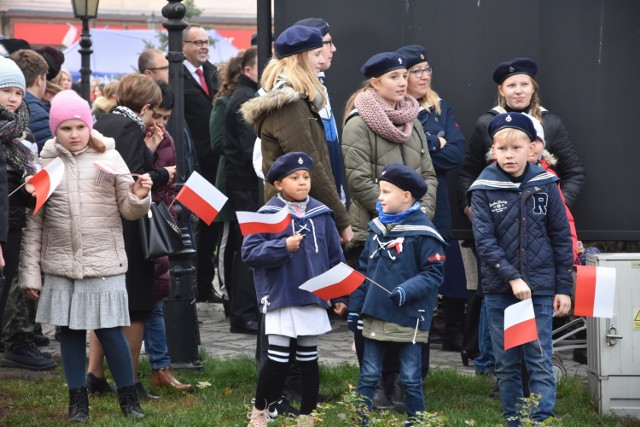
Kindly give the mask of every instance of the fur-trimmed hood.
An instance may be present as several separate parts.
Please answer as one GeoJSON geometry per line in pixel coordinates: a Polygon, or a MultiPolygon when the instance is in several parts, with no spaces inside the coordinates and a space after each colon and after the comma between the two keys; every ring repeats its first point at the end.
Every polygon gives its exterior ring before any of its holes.
{"type": "Polygon", "coordinates": [[[245,121],[251,125],[256,135],[260,135],[262,124],[267,115],[274,111],[281,109],[284,106],[295,102],[301,99],[301,94],[296,91],[292,88],[288,86],[283,86],[266,92],[261,89],[259,92],[261,95],[244,103],[241,107],[240,111],[245,121]]]}

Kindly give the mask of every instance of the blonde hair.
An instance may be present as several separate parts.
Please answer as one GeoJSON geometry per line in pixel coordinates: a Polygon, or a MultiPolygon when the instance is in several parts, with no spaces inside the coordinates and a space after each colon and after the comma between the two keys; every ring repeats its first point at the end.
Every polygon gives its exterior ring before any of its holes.
{"type": "Polygon", "coordinates": [[[73,84],[73,80],[71,75],[69,71],[61,67],[60,71],[57,76],[52,79],[51,81],[57,85],[61,87],[62,87],[62,77],[65,75],[69,77],[73,84]]]}
{"type": "Polygon", "coordinates": [[[270,91],[274,86],[281,75],[295,91],[301,93],[312,101],[319,96],[322,98],[322,105],[326,105],[326,99],[323,87],[318,78],[316,73],[312,70],[308,62],[307,58],[310,51],[306,51],[297,54],[285,57],[280,59],[272,58],[264,70],[261,80],[261,84],[265,90],[270,91]]]}
{"type": "Polygon", "coordinates": [[[343,126],[345,125],[348,118],[350,114],[354,107],[356,97],[361,93],[368,89],[374,89],[371,83],[371,79],[367,79],[362,83],[360,88],[353,93],[346,102],[345,107],[343,121],[343,126]]]}
{"type": "Polygon", "coordinates": [[[102,141],[101,141],[92,135],[90,135],[88,146],[94,149],[100,153],[104,153],[106,150],[106,148],[102,141]]]}
{"type": "MultiPolygon", "coordinates": [[[[541,103],[539,95],[539,86],[535,79],[530,76],[529,77],[534,88],[534,90],[529,107],[528,115],[529,114],[536,118],[542,123],[543,121],[542,114],[541,103]]],[[[507,105],[506,101],[500,93],[500,88],[503,84],[498,85],[496,105],[506,109],[507,105]]]]}
{"type": "Polygon", "coordinates": [[[429,86],[427,93],[417,100],[423,108],[434,111],[436,115],[440,115],[441,111],[440,98],[438,94],[429,86]]]}
{"type": "Polygon", "coordinates": [[[521,136],[525,138],[530,142],[533,142],[527,134],[523,131],[519,129],[513,128],[503,128],[494,134],[492,138],[492,148],[495,143],[496,139],[503,140],[508,140],[513,139],[518,136],[521,136]]]}

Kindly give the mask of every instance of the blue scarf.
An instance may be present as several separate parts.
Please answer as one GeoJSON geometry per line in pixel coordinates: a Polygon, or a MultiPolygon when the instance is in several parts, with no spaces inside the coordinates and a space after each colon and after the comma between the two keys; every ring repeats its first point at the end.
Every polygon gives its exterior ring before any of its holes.
{"type": "Polygon", "coordinates": [[[420,206],[419,202],[415,202],[409,209],[401,213],[393,214],[383,212],[381,206],[380,202],[376,202],[376,209],[379,213],[378,217],[380,221],[384,224],[395,224],[399,223],[412,213],[416,211],[420,210],[420,206]]]}

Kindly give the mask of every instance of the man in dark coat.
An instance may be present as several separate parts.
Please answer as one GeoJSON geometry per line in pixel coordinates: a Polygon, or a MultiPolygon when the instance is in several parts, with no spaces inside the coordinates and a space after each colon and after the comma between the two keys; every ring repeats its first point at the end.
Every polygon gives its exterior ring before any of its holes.
{"type": "MultiPolygon", "coordinates": [[[[201,175],[214,185],[219,157],[212,151],[210,139],[209,120],[212,109],[212,100],[219,88],[217,68],[208,61],[209,43],[209,36],[202,26],[190,25],[183,32],[183,50],[186,58],[183,64],[184,88],[184,108],[185,118],[195,145],[201,175]]],[[[197,273],[198,301],[212,301],[214,297],[212,283],[215,271],[213,259],[216,239],[214,222],[209,226],[200,220],[196,229],[197,273]]]]}

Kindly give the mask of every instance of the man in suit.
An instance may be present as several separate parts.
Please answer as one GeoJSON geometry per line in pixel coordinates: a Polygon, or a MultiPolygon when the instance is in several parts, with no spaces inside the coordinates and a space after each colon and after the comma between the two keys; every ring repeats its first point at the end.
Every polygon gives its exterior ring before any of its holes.
{"type": "MultiPolygon", "coordinates": [[[[183,49],[185,57],[183,64],[184,86],[184,108],[185,118],[194,142],[201,175],[211,183],[215,183],[219,156],[214,154],[211,147],[209,127],[209,120],[212,108],[212,100],[219,88],[219,84],[217,68],[208,61],[209,43],[208,33],[201,26],[192,24],[183,30],[183,49]]],[[[214,275],[214,252],[216,239],[214,223],[209,226],[199,220],[196,231],[197,283],[198,291],[197,300],[213,302],[215,298],[212,283],[214,275]]]]}

